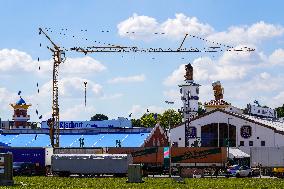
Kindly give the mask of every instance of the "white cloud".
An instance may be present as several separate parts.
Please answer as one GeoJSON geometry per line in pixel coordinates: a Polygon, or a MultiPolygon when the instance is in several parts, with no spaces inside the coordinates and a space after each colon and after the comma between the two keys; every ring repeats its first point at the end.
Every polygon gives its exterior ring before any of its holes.
{"type": "Polygon", "coordinates": [[[0,90],[0,106],[3,108],[1,109],[6,111],[2,112],[4,111],[1,112],[1,117],[3,121],[3,117],[8,118],[10,121],[12,118],[13,112],[13,108],[9,105],[15,103],[16,103],[17,100],[19,100],[19,97],[16,93],[12,92],[7,89],[3,87],[1,87],[0,90]]]}
{"type": "Polygon", "coordinates": [[[210,25],[205,23],[201,23],[196,17],[188,17],[181,13],[175,14],[175,18],[170,18],[163,22],[159,24],[156,19],[148,16],[140,16],[134,13],[133,16],[121,22],[117,26],[119,35],[123,37],[127,37],[131,39],[144,39],[148,40],[157,37],[158,35],[154,36],[154,33],[164,33],[164,36],[173,39],[179,39],[183,37],[187,33],[194,35],[198,34],[199,35],[207,35],[213,32],[214,30],[210,25]]]}
{"type": "MultiPolygon", "coordinates": [[[[82,78],[78,77],[66,77],[64,78],[59,80],[59,95],[63,97],[71,97],[80,96],[84,95],[84,84],[83,84],[85,81],[88,82],[87,87],[87,92],[91,91],[91,95],[95,95],[98,96],[102,95],[102,87],[101,85],[87,79],[82,78]]],[[[52,88],[52,82],[50,79],[50,81],[44,84],[40,87],[40,92],[39,94],[41,98],[48,97],[46,96],[51,96],[52,88]]]]}
{"type": "Polygon", "coordinates": [[[105,94],[101,97],[99,98],[102,100],[107,100],[116,99],[121,97],[124,95],[121,93],[114,93],[116,94],[107,95],[105,94]]]}
{"type": "Polygon", "coordinates": [[[95,107],[89,105],[86,107],[83,105],[74,105],[74,106],[69,108],[63,109],[62,110],[60,116],[61,116],[61,120],[90,120],[91,116],[95,114],[96,112],[96,111],[95,107]]]}
{"type": "Polygon", "coordinates": [[[137,82],[141,82],[145,81],[145,75],[143,74],[139,74],[141,75],[137,75],[125,77],[117,77],[109,80],[108,83],[114,84],[119,83],[126,83],[137,82]]]}
{"type": "MultiPolygon", "coordinates": [[[[41,61],[33,60],[32,58],[28,53],[14,49],[2,49],[0,52],[0,72],[10,73],[11,72],[19,74],[25,72],[31,72],[36,73],[40,75],[46,75],[46,73],[52,74],[53,60],[39,60],[41,61]],[[39,69],[40,66],[40,71],[39,69]]],[[[78,58],[67,58],[65,62],[61,64],[59,69],[60,73],[67,74],[78,74],[76,75],[85,74],[92,74],[104,71],[106,67],[98,61],[88,56],[78,58]]]]}
{"type": "Polygon", "coordinates": [[[213,32],[214,30],[209,24],[205,24],[200,22],[196,17],[188,17],[181,13],[177,13],[179,14],[176,14],[174,19],[170,19],[170,17],[168,20],[161,24],[160,29],[161,27],[161,31],[165,33],[167,37],[172,38],[176,38],[178,39],[182,37],[187,33],[188,34],[195,35],[197,34],[201,36],[207,35],[213,32]]]}
{"type": "Polygon", "coordinates": [[[282,49],[276,49],[269,57],[269,62],[276,65],[284,65],[284,50],[282,49]]]}
{"type": "MultiPolygon", "coordinates": [[[[256,51],[252,53],[246,52],[234,53],[236,52],[225,51],[219,58],[215,60],[208,57],[201,57],[194,59],[192,65],[194,69],[193,77],[195,81],[200,81],[229,80],[244,79],[254,69],[265,65],[264,63],[267,59],[265,55],[261,52],[256,51]]],[[[163,85],[170,86],[177,85],[184,81],[185,69],[185,64],[182,64],[175,70],[164,80],[163,85]]],[[[242,46],[238,46],[239,49],[242,46]]]]}
{"type": "Polygon", "coordinates": [[[135,105],[134,104],[128,112],[128,114],[132,113],[132,118],[140,118],[143,114],[147,113],[147,108],[149,111],[148,113],[163,113],[165,110],[165,108],[153,105],[147,106],[135,105]]]}
{"type": "Polygon", "coordinates": [[[153,33],[158,30],[158,24],[156,20],[154,18],[146,16],[139,16],[135,13],[134,12],[133,16],[121,22],[117,25],[119,35],[123,37],[129,37],[130,39],[134,39],[138,38],[142,39],[146,39],[153,33]]]}
{"type": "Polygon", "coordinates": [[[264,40],[283,35],[284,31],[284,28],[280,25],[275,25],[266,23],[262,21],[255,23],[250,26],[244,25],[246,26],[234,26],[230,27],[227,31],[213,33],[206,38],[210,41],[217,41],[221,43],[230,44],[239,44],[250,43],[254,44],[262,42],[264,40]]]}
{"type": "Polygon", "coordinates": [[[279,107],[283,105],[284,103],[284,91],[282,91],[278,93],[273,99],[275,102],[275,107],[279,107]]]}

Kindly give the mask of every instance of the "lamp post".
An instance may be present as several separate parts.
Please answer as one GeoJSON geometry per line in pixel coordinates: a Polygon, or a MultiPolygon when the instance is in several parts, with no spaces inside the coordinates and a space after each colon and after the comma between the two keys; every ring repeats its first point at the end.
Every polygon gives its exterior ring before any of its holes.
{"type": "Polygon", "coordinates": [[[230,147],[229,143],[230,139],[229,140],[230,135],[229,137],[230,122],[229,123],[230,119],[234,119],[232,118],[228,118],[228,124],[227,122],[228,126],[228,127],[227,131],[228,129],[227,134],[227,158],[229,161],[229,147],[230,147]]]}
{"type": "MultiPolygon", "coordinates": [[[[171,136],[170,132],[171,128],[170,123],[170,117],[169,119],[169,177],[171,177],[171,168],[172,170],[171,163],[172,163],[171,160],[171,144],[172,146],[171,140],[171,136]]],[[[169,101],[165,101],[165,103],[170,104],[174,104],[174,102],[169,101]]]]}

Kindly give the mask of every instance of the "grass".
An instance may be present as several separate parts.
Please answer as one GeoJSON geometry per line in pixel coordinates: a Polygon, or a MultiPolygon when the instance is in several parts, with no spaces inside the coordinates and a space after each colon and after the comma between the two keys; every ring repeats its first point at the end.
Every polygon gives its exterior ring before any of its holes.
{"type": "Polygon", "coordinates": [[[225,178],[212,178],[190,179],[185,179],[185,183],[179,183],[169,178],[144,178],[145,183],[126,183],[127,178],[72,178],[50,177],[13,177],[16,185],[12,187],[0,187],[1,188],[92,188],[96,189],[111,188],[121,188],[125,189],[132,188],[152,188],[156,189],[163,188],[203,188],[201,189],[208,188],[270,188],[268,189],[277,188],[284,188],[284,183],[282,179],[258,178],[244,178],[240,179],[232,178],[227,179],[225,178]]]}

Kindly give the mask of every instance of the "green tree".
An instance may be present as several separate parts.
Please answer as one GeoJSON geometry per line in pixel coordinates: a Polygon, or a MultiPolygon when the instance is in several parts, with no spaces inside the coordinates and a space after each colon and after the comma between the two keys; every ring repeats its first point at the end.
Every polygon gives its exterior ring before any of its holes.
{"type": "Polygon", "coordinates": [[[157,123],[157,122],[159,119],[161,115],[159,114],[157,114],[157,119],[155,119],[155,115],[154,113],[150,113],[146,114],[146,113],[140,118],[141,122],[141,125],[144,127],[154,127],[157,123]]]}
{"type": "Polygon", "coordinates": [[[103,114],[94,114],[96,115],[92,116],[90,121],[97,121],[108,120],[108,116],[107,116],[103,114]]]}
{"type": "Polygon", "coordinates": [[[132,127],[142,127],[141,122],[141,120],[139,119],[131,119],[132,127]]]}
{"type": "Polygon", "coordinates": [[[282,107],[280,107],[276,108],[277,116],[280,117],[284,117],[284,105],[283,103],[282,107]]]}
{"type": "Polygon", "coordinates": [[[169,109],[167,110],[161,115],[159,119],[160,123],[160,125],[164,128],[169,128],[169,124],[171,127],[174,126],[178,125],[182,123],[182,114],[172,109],[169,109]]]}

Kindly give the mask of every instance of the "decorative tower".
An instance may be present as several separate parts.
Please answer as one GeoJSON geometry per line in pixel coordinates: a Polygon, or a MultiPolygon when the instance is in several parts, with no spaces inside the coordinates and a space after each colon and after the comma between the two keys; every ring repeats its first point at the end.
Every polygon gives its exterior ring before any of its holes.
{"type": "Polygon", "coordinates": [[[15,104],[11,104],[11,105],[14,109],[14,114],[13,116],[14,124],[12,128],[15,129],[30,129],[30,127],[27,122],[30,118],[30,115],[27,115],[27,111],[31,104],[26,104],[26,102],[20,96],[20,98],[15,104]]]}
{"type": "Polygon", "coordinates": [[[180,87],[181,99],[183,102],[183,106],[181,109],[181,111],[183,115],[183,120],[185,123],[185,138],[186,146],[188,146],[188,141],[189,137],[192,135],[191,130],[193,130],[189,127],[189,123],[192,119],[198,115],[198,111],[199,89],[199,84],[194,83],[193,76],[193,68],[190,63],[187,65],[185,65],[185,68],[186,74],[184,75],[185,79],[185,83],[178,86],[180,87]]]}
{"type": "Polygon", "coordinates": [[[205,102],[204,106],[207,112],[217,109],[221,109],[229,111],[234,111],[238,109],[232,107],[230,103],[226,102],[223,98],[224,98],[224,88],[222,86],[220,81],[216,81],[212,83],[213,90],[215,99],[210,101],[211,102],[205,102]]]}

